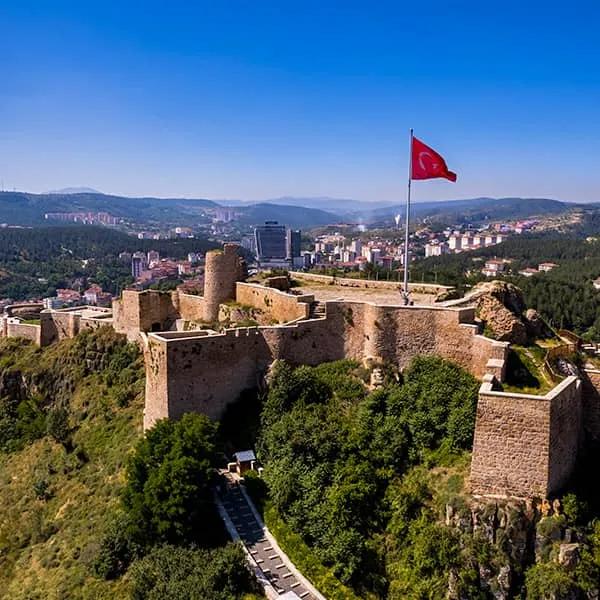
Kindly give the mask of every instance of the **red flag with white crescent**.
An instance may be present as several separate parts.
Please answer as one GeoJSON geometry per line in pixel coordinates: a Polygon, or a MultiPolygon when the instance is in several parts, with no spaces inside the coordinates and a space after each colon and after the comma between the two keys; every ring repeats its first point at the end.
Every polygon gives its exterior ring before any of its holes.
{"type": "Polygon", "coordinates": [[[417,138],[413,136],[412,141],[412,170],[411,177],[415,180],[420,180],[436,178],[445,178],[453,182],[457,181],[457,174],[449,170],[443,157],[431,148],[426,145],[417,138]]]}

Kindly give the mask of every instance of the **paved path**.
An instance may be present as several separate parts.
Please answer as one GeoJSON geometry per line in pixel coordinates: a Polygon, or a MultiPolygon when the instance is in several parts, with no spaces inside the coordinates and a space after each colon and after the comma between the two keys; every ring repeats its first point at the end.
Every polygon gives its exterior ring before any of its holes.
{"type": "Polygon", "coordinates": [[[277,594],[283,594],[292,590],[301,600],[324,600],[323,596],[303,577],[277,545],[257,513],[255,508],[237,480],[227,474],[222,476],[223,483],[218,493],[218,498],[237,534],[260,571],[257,575],[261,579],[269,582],[277,594]]]}

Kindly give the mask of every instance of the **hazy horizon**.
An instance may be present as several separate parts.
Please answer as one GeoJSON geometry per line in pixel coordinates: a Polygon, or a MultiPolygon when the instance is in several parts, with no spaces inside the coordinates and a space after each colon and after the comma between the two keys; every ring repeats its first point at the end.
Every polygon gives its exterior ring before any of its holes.
{"type": "MultiPolygon", "coordinates": [[[[278,203],[285,206],[285,200],[298,202],[303,200],[315,202],[319,200],[339,202],[348,201],[359,203],[378,205],[397,205],[406,204],[406,197],[395,200],[366,200],[359,198],[341,198],[343,197],[309,195],[303,196],[288,194],[284,196],[276,197],[245,199],[241,198],[220,198],[197,195],[189,196],[167,195],[161,196],[150,193],[146,194],[133,195],[114,192],[110,192],[89,188],[85,186],[66,186],[61,188],[39,192],[28,190],[10,189],[0,190],[0,192],[6,192],[45,195],[58,194],[72,195],[79,193],[89,193],[128,198],[151,198],[169,200],[207,200],[222,204],[226,206],[230,203],[256,204],[265,203],[278,203]],[[88,188],[86,191],[72,191],[80,189],[88,188]]],[[[411,203],[448,202],[456,202],[480,199],[500,200],[507,198],[519,198],[525,200],[543,199],[576,204],[584,204],[593,203],[593,200],[581,202],[561,198],[534,196],[527,197],[523,196],[496,196],[483,195],[460,198],[458,197],[431,199],[417,199],[411,198],[411,203]]],[[[327,206],[323,206],[321,210],[327,210],[327,206]]]]}

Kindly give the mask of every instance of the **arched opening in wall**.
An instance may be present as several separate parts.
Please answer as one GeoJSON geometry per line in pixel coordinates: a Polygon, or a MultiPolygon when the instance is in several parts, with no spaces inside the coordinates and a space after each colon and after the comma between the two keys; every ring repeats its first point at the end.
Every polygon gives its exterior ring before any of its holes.
{"type": "Polygon", "coordinates": [[[158,332],[162,330],[161,324],[158,322],[153,322],[151,326],[151,331],[154,332],[158,332]]]}

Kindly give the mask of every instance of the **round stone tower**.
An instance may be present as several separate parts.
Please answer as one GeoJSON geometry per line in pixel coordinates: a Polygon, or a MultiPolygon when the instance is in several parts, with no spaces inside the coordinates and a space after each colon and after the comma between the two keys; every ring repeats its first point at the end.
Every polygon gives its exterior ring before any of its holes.
{"type": "Polygon", "coordinates": [[[243,279],[244,271],[242,258],[238,254],[238,244],[226,243],[222,250],[213,250],[206,253],[204,289],[204,321],[213,322],[218,319],[219,305],[229,300],[234,300],[236,296],[236,282],[243,279]]]}

